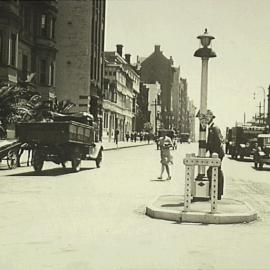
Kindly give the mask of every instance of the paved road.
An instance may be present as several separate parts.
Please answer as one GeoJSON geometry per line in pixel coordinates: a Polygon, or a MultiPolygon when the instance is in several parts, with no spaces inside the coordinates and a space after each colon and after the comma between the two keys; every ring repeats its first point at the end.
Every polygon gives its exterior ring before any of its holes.
{"type": "Polygon", "coordinates": [[[0,166],[0,269],[11,270],[37,270],[41,269],[66,270],[103,270],[119,269],[124,270],[217,269],[270,269],[269,252],[270,248],[269,225],[270,169],[263,171],[255,171],[252,167],[252,163],[225,159],[223,164],[226,178],[226,197],[246,200],[259,212],[260,220],[249,224],[229,225],[212,225],[178,224],[172,222],[152,219],[144,215],[145,206],[157,196],[165,194],[183,194],[184,180],[184,167],[182,163],[184,153],[197,152],[197,145],[183,144],[174,152],[173,179],[169,181],[157,181],[160,166],[159,154],[154,145],[106,152],[104,161],[100,169],[96,169],[93,162],[84,162],[80,173],[73,173],[50,163],[46,164],[44,173],[40,176],[35,176],[31,168],[24,167],[11,171],[5,170],[5,166],[0,166]]]}

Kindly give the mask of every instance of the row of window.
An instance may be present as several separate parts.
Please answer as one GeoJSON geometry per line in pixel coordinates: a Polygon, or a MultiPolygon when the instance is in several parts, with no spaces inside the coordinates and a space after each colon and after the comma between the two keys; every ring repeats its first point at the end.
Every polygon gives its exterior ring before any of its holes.
{"type": "MultiPolygon", "coordinates": [[[[56,19],[53,15],[45,13],[43,13],[39,15],[37,23],[37,32],[36,34],[42,37],[54,40],[55,38],[55,33],[56,19]]],[[[28,34],[31,35],[32,32],[33,34],[33,27],[35,23],[34,20],[33,12],[29,6],[21,6],[20,13],[20,15],[23,19],[23,31],[28,34]]]]}
{"type": "MultiPolygon", "coordinates": [[[[12,33],[9,40],[9,48],[8,53],[9,51],[8,57],[9,55],[9,62],[8,60],[9,65],[16,67],[16,63],[17,47],[17,35],[12,33]]],[[[1,29],[0,32],[0,64],[2,64],[5,62],[4,59],[5,52],[4,51],[4,33],[1,29]]]]}

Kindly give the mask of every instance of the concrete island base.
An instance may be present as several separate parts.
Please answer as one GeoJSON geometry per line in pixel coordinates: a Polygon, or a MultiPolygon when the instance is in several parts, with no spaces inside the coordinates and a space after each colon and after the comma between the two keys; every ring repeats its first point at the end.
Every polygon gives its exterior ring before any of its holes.
{"type": "Polygon", "coordinates": [[[223,198],[218,202],[217,209],[218,211],[215,213],[211,213],[211,201],[192,202],[190,207],[190,211],[186,212],[183,212],[184,206],[184,195],[164,195],[159,197],[150,205],[146,207],[146,215],[153,218],[179,222],[211,224],[224,224],[243,223],[247,223],[253,221],[257,219],[257,213],[246,203],[238,200],[223,198]]]}

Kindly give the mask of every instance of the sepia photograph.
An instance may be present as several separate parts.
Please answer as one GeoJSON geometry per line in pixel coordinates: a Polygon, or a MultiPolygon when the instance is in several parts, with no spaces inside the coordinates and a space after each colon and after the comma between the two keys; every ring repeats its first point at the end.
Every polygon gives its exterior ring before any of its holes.
{"type": "Polygon", "coordinates": [[[0,0],[0,270],[270,270],[270,37],[269,0],[49,0],[0,0]]]}

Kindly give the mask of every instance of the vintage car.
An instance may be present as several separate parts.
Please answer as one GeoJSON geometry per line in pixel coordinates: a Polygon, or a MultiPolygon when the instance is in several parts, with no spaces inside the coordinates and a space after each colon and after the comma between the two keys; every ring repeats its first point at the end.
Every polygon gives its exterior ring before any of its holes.
{"type": "Polygon", "coordinates": [[[236,159],[240,158],[240,160],[244,160],[245,157],[252,157],[254,154],[256,150],[257,144],[257,139],[258,135],[263,133],[265,132],[265,128],[264,127],[248,125],[239,125],[241,126],[236,126],[232,128],[231,144],[229,146],[229,154],[230,152],[232,158],[236,159]]]}
{"type": "Polygon", "coordinates": [[[256,169],[258,169],[256,168],[262,169],[264,164],[270,165],[270,134],[262,134],[258,135],[258,146],[254,154],[254,165],[256,169]]]}
{"type": "Polygon", "coordinates": [[[180,133],[179,138],[180,143],[186,142],[189,143],[191,142],[190,138],[190,134],[188,133],[180,133]]]}

